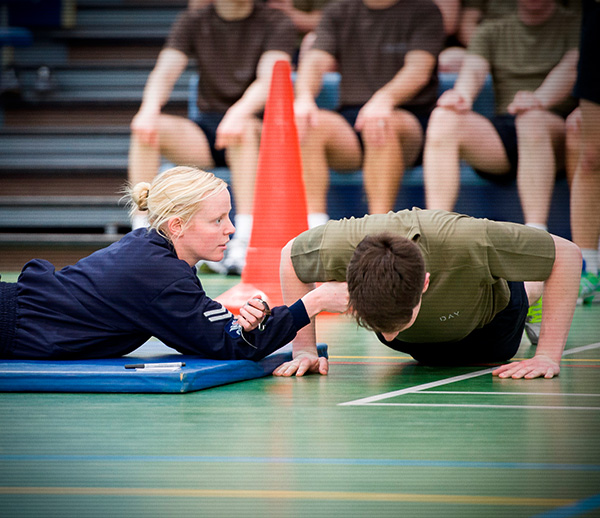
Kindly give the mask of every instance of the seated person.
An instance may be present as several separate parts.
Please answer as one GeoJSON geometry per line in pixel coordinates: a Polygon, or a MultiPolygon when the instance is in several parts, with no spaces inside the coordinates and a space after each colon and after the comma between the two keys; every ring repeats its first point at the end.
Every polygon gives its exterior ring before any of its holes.
{"type": "Polygon", "coordinates": [[[554,0],[519,0],[517,14],[482,24],[470,44],[464,64],[453,88],[441,95],[431,116],[426,137],[423,161],[427,208],[453,210],[460,189],[460,159],[464,160],[486,178],[502,182],[512,181],[516,177],[525,223],[545,229],[557,171],[564,169],[565,118],[576,104],[570,94],[575,80],[578,55],[578,24],[576,16],[556,4],[554,0]],[[472,106],[487,76],[491,72],[495,92],[496,116],[491,120],[473,111],[472,106]]]}
{"type": "Polygon", "coordinates": [[[439,10],[431,0],[338,0],[325,7],[314,45],[300,62],[296,82],[295,114],[301,146],[310,227],[328,220],[326,203],[330,168],[342,171],[362,168],[370,213],[386,212],[393,208],[404,169],[415,163],[420,154],[427,120],[437,97],[436,59],[444,40],[443,20],[439,10]],[[335,67],[341,75],[339,111],[320,110],[314,100],[320,89],[323,74],[335,67]]]}
{"type": "MultiPolygon", "coordinates": [[[[243,268],[252,225],[254,182],[259,150],[261,123],[260,119],[268,93],[272,68],[277,60],[291,60],[295,48],[296,34],[291,21],[282,13],[250,0],[215,0],[201,9],[184,11],[173,25],[168,39],[146,84],[141,107],[131,123],[132,134],[129,157],[129,179],[132,184],[142,181],[150,181],[158,172],[161,154],[173,162],[191,164],[206,168],[228,166],[231,171],[237,231],[226,258],[224,271],[239,275],[243,268]],[[169,99],[174,85],[187,66],[189,58],[195,59],[199,77],[198,94],[199,120],[192,121],[182,117],[163,113],[162,109],[169,99]]],[[[143,216],[138,214],[133,220],[133,228],[144,225],[143,216]]]]}

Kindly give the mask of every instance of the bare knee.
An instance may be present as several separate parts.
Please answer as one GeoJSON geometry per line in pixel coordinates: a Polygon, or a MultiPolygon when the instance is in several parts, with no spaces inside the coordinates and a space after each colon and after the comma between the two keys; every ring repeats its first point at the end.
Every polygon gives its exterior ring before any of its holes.
{"type": "Polygon", "coordinates": [[[441,107],[437,107],[433,111],[428,122],[426,139],[427,145],[439,145],[454,141],[458,142],[458,127],[461,115],[453,110],[441,107]]]}

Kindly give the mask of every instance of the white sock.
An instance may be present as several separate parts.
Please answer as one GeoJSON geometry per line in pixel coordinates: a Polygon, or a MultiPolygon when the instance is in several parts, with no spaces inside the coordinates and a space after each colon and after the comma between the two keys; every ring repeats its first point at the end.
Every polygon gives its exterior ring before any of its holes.
{"type": "Polygon", "coordinates": [[[134,214],[131,221],[132,229],[133,230],[140,228],[144,228],[148,227],[148,220],[146,215],[140,214],[134,214]]]}
{"type": "Polygon", "coordinates": [[[309,213],[308,216],[308,223],[309,229],[311,229],[324,224],[328,222],[329,218],[328,214],[324,213],[309,213]]]}
{"type": "Polygon", "coordinates": [[[252,230],[253,220],[253,215],[249,214],[236,214],[234,219],[236,230],[234,235],[234,239],[240,239],[249,242],[252,230]]]}
{"type": "Polygon", "coordinates": [[[525,225],[534,228],[535,228],[546,231],[548,230],[547,225],[536,223],[528,223],[525,225]]]}
{"type": "Polygon", "coordinates": [[[593,274],[598,275],[599,269],[599,264],[598,251],[593,249],[582,249],[582,255],[585,262],[585,271],[593,274]]]}

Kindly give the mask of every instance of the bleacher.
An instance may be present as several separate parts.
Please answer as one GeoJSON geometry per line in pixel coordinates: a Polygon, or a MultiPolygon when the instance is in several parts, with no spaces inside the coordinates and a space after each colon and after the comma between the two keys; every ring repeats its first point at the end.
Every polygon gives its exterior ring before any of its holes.
{"type": "MultiPolygon", "coordinates": [[[[61,266],[117,239],[128,230],[128,217],[120,193],[126,179],[130,121],[140,105],[143,88],[174,18],[187,4],[187,0],[78,0],[76,23],[71,27],[29,27],[33,37],[32,45],[15,48],[15,60],[22,87],[20,98],[5,100],[0,111],[0,271],[17,270],[31,257],[46,257],[61,266]],[[54,87],[51,91],[36,91],[37,70],[42,66],[51,68],[54,87]]],[[[503,220],[523,221],[515,183],[498,186],[480,178],[468,166],[463,166],[461,191],[456,211],[503,220]]],[[[362,216],[367,210],[360,171],[345,173],[332,171],[328,213],[333,217],[362,216]]],[[[165,111],[184,116],[196,110],[193,63],[178,82],[165,111]]],[[[406,172],[395,209],[424,205],[422,167],[416,167],[406,172]]],[[[550,231],[569,237],[568,190],[564,180],[558,180],[549,223],[550,231]]],[[[336,103],[338,78],[333,74],[327,77],[320,100],[326,107],[336,103]]],[[[489,81],[477,107],[481,111],[490,110],[492,90],[489,81]]],[[[227,180],[230,174],[225,168],[214,171],[227,180]]],[[[442,83],[447,87],[453,79],[445,76],[442,83]]]]}

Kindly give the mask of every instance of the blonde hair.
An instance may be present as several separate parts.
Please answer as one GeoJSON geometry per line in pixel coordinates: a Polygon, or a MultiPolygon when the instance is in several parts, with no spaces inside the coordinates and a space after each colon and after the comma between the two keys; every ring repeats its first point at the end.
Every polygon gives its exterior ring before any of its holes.
{"type": "Polygon", "coordinates": [[[141,182],[126,189],[126,195],[129,199],[130,214],[134,215],[138,211],[147,211],[147,215],[149,226],[168,239],[171,239],[166,230],[166,222],[173,217],[180,217],[185,225],[200,208],[204,200],[226,189],[228,184],[213,174],[192,166],[176,166],[158,175],[151,184],[147,182],[141,182]]]}

